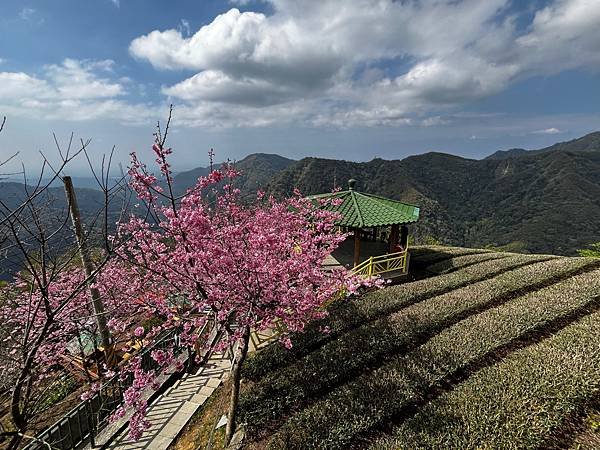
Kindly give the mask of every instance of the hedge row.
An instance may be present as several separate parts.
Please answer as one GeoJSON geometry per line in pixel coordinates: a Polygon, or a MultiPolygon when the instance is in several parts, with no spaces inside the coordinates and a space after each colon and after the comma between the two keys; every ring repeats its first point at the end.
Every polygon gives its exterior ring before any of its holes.
{"type": "MultiPolygon", "coordinates": [[[[358,436],[400,415],[434,387],[439,387],[442,381],[482,360],[500,348],[505,348],[518,339],[526,339],[528,334],[555,326],[560,327],[559,323],[575,314],[585,314],[592,303],[598,306],[597,297],[600,293],[600,270],[578,276],[518,298],[498,307],[470,317],[438,334],[416,350],[370,373],[366,373],[355,380],[337,389],[323,399],[291,417],[271,439],[272,447],[305,448],[343,448],[356,441],[358,436]]],[[[450,445],[439,448],[463,448],[450,445]]]]}
{"type": "Polygon", "coordinates": [[[426,271],[438,274],[446,273],[465,267],[489,260],[494,260],[506,258],[515,254],[507,253],[480,253],[478,254],[472,254],[455,257],[438,262],[426,267],[426,271]]]}
{"type": "Polygon", "coordinates": [[[463,449],[480,448],[530,449],[555,447],[551,439],[564,423],[600,391],[600,312],[596,312],[565,328],[552,337],[536,345],[515,352],[498,365],[484,368],[453,390],[427,405],[422,411],[399,427],[393,436],[374,443],[373,448],[403,448],[418,449],[459,448],[463,449]]]}
{"type": "Polygon", "coordinates": [[[496,276],[507,271],[529,264],[546,260],[551,257],[538,255],[517,255],[497,260],[487,261],[447,274],[391,287],[368,293],[357,299],[346,302],[337,302],[330,307],[330,315],[323,320],[313,323],[302,333],[292,336],[294,346],[290,351],[278,345],[272,345],[253,355],[245,363],[243,377],[256,381],[277,369],[291,363],[344,333],[356,327],[399,310],[404,307],[461,287],[496,276]],[[330,331],[327,335],[320,330],[325,326],[329,327],[330,331]]]}
{"type": "Polygon", "coordinates": [[[417,265],[415,267],[421,268],[439,261],[455,257],[473,254],[493,253],[491,251],[482,249],[475,249],[456,247],[449,247],[445,248],[441,248],[437,251],[423,254],[414,255],[414,250],[410,249],[411,255],[411,264],[417,265]]]}
{"type": "Polygon", "coordinates": [[[472,314],[518,294],[571,275],[585,268],[599,265],[596,261],[583,258],[570,258],[546,261],[517,269],[490,280],[483,281],[427,300],[403,309],[396,313],[352,330],[288,366],[267,375],[242,397],[240,403],[242,414],[251,431],[262,428],[267,424],[280,421],[291,408],[305,405],[315,398],[322,395],[366,370],[380,366],[400,353],[410,350],[447,327],[472,314]]]}

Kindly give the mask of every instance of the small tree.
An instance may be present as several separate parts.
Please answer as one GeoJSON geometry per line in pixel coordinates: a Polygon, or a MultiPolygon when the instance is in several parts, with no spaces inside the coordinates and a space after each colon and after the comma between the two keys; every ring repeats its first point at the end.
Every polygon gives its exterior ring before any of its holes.
{"type": "MultiPolygon", "coordinates": [[[[193,349],[197,342],[197,332],[208,319],[214,320],[221,336],[216,348],[233,348],[235,355],[232,371],[232,388],[226,439],[230,440],[235,429],[242,365],[247,355],[251,330],[267,330],[280,321],[288,332],[301,331],[309,321],[325,316],[324,304],[341,293],[354,293],[363,282],[344,270],[322,271],[322,262],[345,237],[335,227],[336,215],[321,208],[321,204],[302,198],[298,193],[292,198],[280,200],[258,193],[254,202],[242,202],[239,192],[234,186],[238,173],[228,163],[201,179],[179,199],[174,196],[170,168],[167,157],[172,151],[164,146],[164,139],[159,130],[153,149],[162,176],[160,181],[132,154],[131,184],[141,201],[153,211],[153,221],[134,217],[119,230],[127,244],[121,252],[122,263],[112,268],[106,280],[116,286],[127,280],[122,290],[132,297],[143,299],[145,306],[160,320],[154,329],[144,331],[155,337],[160,330],[177,329],[181,343],[193,349]]],[[[153,380],[134,366],[132,370],[141,381],[126,396],[125,406],[134,406],[138,411],[130,423],[130,436],[138,438],[149,423],[141,419],[147,407],[138,392],[153,380]]],[[[166,365],[173,356],[160,351],[156,358],[166,365]]],[[[283,345],[292,346],[287,333],[280,337],[283,345]]]]}
{"type": "MultiPolygon", "coordinates": [[[[108,241],[109,203],[120,190],[118,184],[109,187],[108,180],[109,161],[97,178],[105,200],[88,223],[89,227],[85,233],[81,230],[81,240],[68,250],[63,243],[73,238],[69,228],[69,213],[52,194],[51,185],[56,181],[64,179],[67,167],[79,154],[85,154],[89,142],[81,142],[81,146],[73,149],[71,136],[68,147],[63,149],[56,141],[59,162],[53,166],[42,154],[42,166],[39,176],[33,182],[28,179],[24,170],[19,173],[23,176],[22,193],[12,204],[0,198],[0,253],[5,262],[16,269],[16,280],[0,288],[0,338],[2,342],[0,349],[0,372],[10,384],[11,394],[10,406],[12,430],[0,433],[0,438],[10,437],[9,449],[17,448],[38,413],[45,391],[52,387],[51,378],[60,372],[59,365],[69,342],[87,330],[92,336],[97,332],[95,311],[91,308],[88,288],[101,273],[102,268],[110,261],[116,241],[108,241]],[[103,252],[86,274],[78,265],[79,247],[93,235],[101,242],[104,237],[103,252]],[[94,224],[103,229],[95,234],[94,224]]],[[[126,313],[127,309],[120,305],[111,305],[113,310],[126,313]]],[[[0,166],[5,167],[13,157],[0,162],[0,166]]]]}
{"type": "Polygon", "coordinates": [[[590,245],[588,249],[583,249],[577,250],[578,254],[581,256],[585,257],[589,257],[600,258],[600,242],[598,242],[590,245]]]}

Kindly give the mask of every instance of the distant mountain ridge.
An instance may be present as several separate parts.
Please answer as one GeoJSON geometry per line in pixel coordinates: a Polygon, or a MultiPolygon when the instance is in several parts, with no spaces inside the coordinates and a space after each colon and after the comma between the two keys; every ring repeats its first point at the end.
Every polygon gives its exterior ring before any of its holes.
{"type": "MultiPolygon", "coordinates": [[[[259,153],[250,155],[234,164],[242,174],[236,182],[244,195],[253,196],[259,188],[273,195],[290,195],[296,186],[306,195],[330,191],[336,187],[345,188],[350,177],[358,180],[357,189],[415,204],[421,206],[421,220],[413,226],[412,233],[419,243],[431,236],[451,245],[478,247],[489,245],[515,251],[536,252],[569,255],[593,242],[600,241],[600,132],[537,150],[515,149],[497,152],[480,161],[438,152],[433,152],[397,160],[374,159],[368,163],[309,157],[297,161],[274,154],[259,153]]],[[[175,192],[180,194],[209,172],[208,168],[198,168],[178,173],[174,177],[175,192]]],[[[80,205],[84,211],[96,209],[99,203],[93,191],[82,189],[80,205]]],[[[0,198],[14,201],[19,191],[17,183],[0,182],[0,198]]],[[[56,198],[62,198],[62,190],[55,187],[56,198]]]]}
{"type": "Polygon", "coordinates": [[[600,148],[600,131],[590,133],[582,137],[567,141],[554,144],[548,147],[536,150],[528,150],[520,148],[516,148],[507,150],[501,150],[494,153],[484,159],[504,159],[547,152],[556,151],[598,151],[600,148]]]}
{"type": "Polygon", "coordinates": [[[282,195],[289,194],[294,185],[307,195],[332,190],[334,180],[343,188],[348,177],[359,179],[358,188],[365,191],[421,205],[421,220],[413,228],[413,234],[421,242],[428,236],[432,236],[448,244],[472,247],[491,246],[517,251],[551,253],[569,255],[593,242],[600,241],[600,133],[596,132],[575,140],[558,144],[536,151],[510,151],[508,157],[489,157],[482,160],[473,160],[447,154],[434,152],[391,161],[377,159],[363,163],[313,158],[302,159],[277,174],[269,185],[271,192],[282,195]]]}
{"type": "MultiPolygon", "coordinates": [[[[433,152],[397,160],[374,159],[368,162],[357,162],[311,157],[296,161],[271,154],[253,154],[237,162],[236,167],[243,173],[237,184],[244,194],[253,195],[258,188],[279,196],[290,195],[296,186],[306,195],[330,191],[336,187],[345,188],[349,178],[356,178],[360,190],[421,205],[421,220],[413,228],[412,234],[420,243],[430,236],[452,245],[479,247],[488,245],[515,251],[552,253],[569,255],[593,242],[600,241],[600,131],[579,138],[537,150],[514,149],[497,152],[480,161],[438,152],[433,152]]],[[[174,179],[178,190],[192,186],[198,176],[207,174],[209,169],[200,168],[178,174],[174,179]]]]}

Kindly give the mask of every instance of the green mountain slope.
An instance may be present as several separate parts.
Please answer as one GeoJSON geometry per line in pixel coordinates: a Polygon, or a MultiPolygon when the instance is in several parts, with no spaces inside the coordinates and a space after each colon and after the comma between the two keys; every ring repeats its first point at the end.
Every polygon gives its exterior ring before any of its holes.
{"type": "Polygon", "coordinates": [[[516,157],[471,160],[440,153],[430,153],[392,161],[377,159],[364,163],[308,158],[298,161],[276,175],[269,185],[271,192],[282,195],[290,193],[293,186],[297,186],[305,195],[329,191],[336,185],[344,187],[348,178],[359,179],[358,189],[416,204],[421,206],[421,220],[412,230],[418,241],[432,235],[448,244],[475,247],[491,245],[518,251],[541,252],[568,255],[600,239],[600,148],[597,144],[599,133],[594,133],[584,138],[567,143],[559,144],[541,152],[526,152],[516,157]]]}

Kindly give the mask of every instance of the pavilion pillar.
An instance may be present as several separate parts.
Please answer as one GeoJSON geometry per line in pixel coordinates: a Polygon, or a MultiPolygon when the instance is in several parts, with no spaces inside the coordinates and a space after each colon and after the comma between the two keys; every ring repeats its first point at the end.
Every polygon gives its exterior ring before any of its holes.
{"type": "Polygon", "coordinates": [[[396,246],[398,242],[399,234],[399,225],[397,224],[393,224],[392,226],[391,224],[391,229],[389,239],[389,248],[388,252],[390,253],[394,253],[395,251],[396,246]]]}
{"type": "Polygon", "coordinates": [[[354,253],[353,266],[356,267],[360,262],[360,229],[355,227],[354,232],[354,253]]]}
{"type": "Polygon", "coordinates": [[[408,227],[405,225],[403,225],[400,230],[400,245],[404,248],[402,249],[406,249],[408,245],[408,227]]]}

